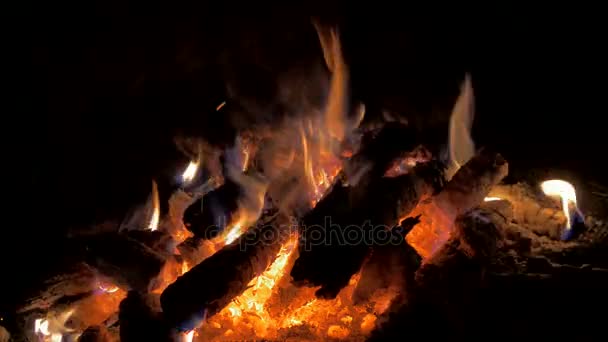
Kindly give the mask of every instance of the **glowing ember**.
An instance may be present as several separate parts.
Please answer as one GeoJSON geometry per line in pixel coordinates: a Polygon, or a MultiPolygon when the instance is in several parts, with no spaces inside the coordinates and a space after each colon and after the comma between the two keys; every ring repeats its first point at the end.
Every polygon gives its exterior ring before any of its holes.
{"type": "Polygon", "coordinates": [[[216,111],[218,111],[223,108],[226,104],[226,101],[221,102],[216,108],[216,111]]]}
{"type": "Polygon", "coordinates": [[[562,203],[562,209],[567,220],[566,225],[566,230],[570,230],[572,227],[571,206],[572,206],[574,210],[578,210],[577,207],[576,193],[573,185],[565,181],[561,180],[553,179],[555,180],[548,180],[541,183],[541,188],[544,193],[549,196],[554,196],[560,198],[562,203]]]}
{"type": "Polygon", "coordinates": [[[498,197],[485,197],[484,200],[484,202],[488,202],[497,201],[503,200],[502,198],[498,197]]]}
{"type": "Polygon", "coordinates": [[[199,167],[199,161],[191,161],[185,170],[182,175],[182,179],[183,183],[188,183],[192,181],[195,177],[199,167]]]}
{"type": "Polygon", "coordinates": [[[153,179],[152,184],[152,212],[150,220],[147,228],[152,231],[154,231],[158,229],[160,218],[160,203],[157,184],[153,179]]]}

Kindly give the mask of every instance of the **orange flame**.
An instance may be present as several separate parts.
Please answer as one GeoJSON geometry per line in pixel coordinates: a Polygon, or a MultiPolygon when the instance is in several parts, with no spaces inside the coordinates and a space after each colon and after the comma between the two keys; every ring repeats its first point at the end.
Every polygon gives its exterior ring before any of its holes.
{"type": "Polygon", "coordinates": [[[160,203],[157,183],[153,179],[152,184],[152,191],[151,195],[152,211],[151,217],[148,226],[148,230],[154,231],[158,229],[160,218],[160,203]]]}

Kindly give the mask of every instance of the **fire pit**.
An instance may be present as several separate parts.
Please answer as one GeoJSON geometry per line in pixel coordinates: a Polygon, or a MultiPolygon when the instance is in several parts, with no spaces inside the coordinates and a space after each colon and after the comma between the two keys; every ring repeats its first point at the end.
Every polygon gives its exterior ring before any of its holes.
{"type": "MultiPolygon", "coordinates": [[[[190,161],[183,164],[171,180],[151,179],[149,198],[135,207],[122,221],[111,221],[72,233],[69,246],[74,249],[70,264],[47,281],[18,308],[10,331],[0,328],[0,336],[32,341],[100,341],[369,340],[434,334],[433,327],[468,337],[496,327],[491,323],[472,334],[466,321],[473,311],[490,312],[483,298],[492,298],[487,289],[534,284],[540,286],[558,274],[566,280],[588,278],[606,285],[606,265],[596,261],[607,235],[604,222],[578,206],[579,189],[563,179],[508,180],[508,160],[489,148],[476,148],[471,136],[474,96],[470,76],[464,75],[460,93],[451,111],[446,152],[417,138],[416,130],[402,117],[385,112],[382,124],[367,122],[365,103],[352,104],[349,95],[350,70],[344,58],[339,32],[334,28],[314,22],[326,68],[319,72],[319,88],[325,90],[323,105],[311,104],[300,113],[238,130],[230,146],[219,146],[203,138],[179,137],[176,144],[190,161]],[[172,190],[167,198],[161,197],[159,188],[172,190]]],[[[239,104],[229,99],[217,104],[217,115],[239,110],[239,104]]],[[[296,95],[285,93],[286,100],[296,95]]]]}

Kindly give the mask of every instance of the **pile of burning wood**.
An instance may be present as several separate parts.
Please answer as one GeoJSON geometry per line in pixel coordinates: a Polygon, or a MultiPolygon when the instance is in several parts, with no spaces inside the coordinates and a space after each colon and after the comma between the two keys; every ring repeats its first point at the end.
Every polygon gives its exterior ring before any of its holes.
{"type": "MultiPolygon", "coordinates": [[[[581,217],[572,189],[565,182],[550,182],[543,189],[547,195],[561,198],[561,203],[523,184],[499,185],[508,172],[507,161],[497,153],[484,149],[465,157],[451,158],[449,166],[416,142],[412,129],[403,123],[387,123],[379,129],[362,132],[356,130],[364,111],[356,108],[355,115],[346,115],[346,87],[349,79],[335,31],[317,28],[331,77],[327,107],[315,117],[283,123],[279,131],[239,135],[233,147],[222,152],[199,148],[182,176],[182,183],[170,199],[168,216],[161,218],[156,184],[147,205],[125,224],[109,224],[105,232],[76,237],[83,261],[50,281],[43,290],[26,303],[20,312],[22,336],[29,340],[130,341],[209,340],[324,340],[329,338],[355,340],[378,337],[397,319],[395,313],[415,307],[420,298],[445,298],[440,290],[451,284],[462,284],[459,271],[466,264],[469,283],[478,284],[486,272],[509,269],[514,273],[530,267],[530,260],[544,260],[551,252],[567,250],[582,243],[562,241],[565,232],[571,238],[581,217]]],[[[467,80],[454,112],[469,111],[471,85],[467,80]]]]}

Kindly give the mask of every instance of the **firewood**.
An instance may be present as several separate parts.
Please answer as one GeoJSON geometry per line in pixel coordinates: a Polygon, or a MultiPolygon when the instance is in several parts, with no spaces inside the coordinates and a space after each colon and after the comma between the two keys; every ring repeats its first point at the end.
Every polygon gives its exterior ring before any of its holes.
{"type": "Polygon", "coordinates": [[[120,339],[122,342],[139,341],[150,341],[167,342],[174,341],[171,330],[164,322],[160,313],[152,309],[154,305],[151,303],[158,299],[150,295],[143,295],[132,290],[120,304],[119,318],[120,322],[120,339]]]}
{"type": "MultiPolygon", "coordinates": [[[[276,257],[282,245],[289,238],[290,223],[287,217],[279,214],[266,223],[256,225],[250,231],[239,238],[196,266],[179,278],[164,291],[161,296],[161,304],[165,318],[171,327],[183,331],[194,329],[206,316],[211,316],[218,312],[246,289],[251,280],[263,273],[276,257]]],[[[263,217],[257,222],[264,222],[267,218],[263,217]]]]}
{"type": "Polygon", "coordinates": [[[415,248],[424,259],[430,258],[448,241],[453,230],[455,218],[481,204],[493,186],[500,182],[508,173],[508,164],[500,155],[486,150],[482,150],[464,165],[458,171],[441,192],[414,210],[410,216],[420,216],[420,221],[407,236],[407,242],[415,248]]]}
{"type": "Polygon", "coordinates": [[[291,275],[297,285],[322,286],[315,295],[325,298],[335,298],[341,288],[347,285],[349,280],[360,268],[371,246],[377,242],[377,237],[386,237],[389,229],[416,207],[421,199],[432,194],[437,183],[441,183],[443,169],[433,162],[419,165],[407,174],[392,178],[379,176],[373,172],[365,176],[355,185],[348,187],[336,184],[330,193],[308,214],[302,220],[302,242],[299,247],[300,256],[295,262],[291,275]]]}
{"type": "Polygon", "coordinates": [[[100,273],[105,276],[113,280],[118,286],[143,292],[148,292],[156,286],[157,277],[161,272],[167,260],[167,256],[157,252],[144,244],[124,234],[102,234],[88,239],[84,242],[86,250],[86,262],[100,273]]]}
{"type": "Polygon", "coordinates": [[[189,230],[196,236],[205,239],[210,239],[215,237],[222,232],[231,221],[232,217],[238,208],[238,200],[241,193],[239,185],[227,178],[223,185],[207,194],[190,205],[184,213],[183,220],[185,226],[189,230]]]}
{"type": "Polygon", "coordinates": [[[79,342],[115,342],[116,338],[111,334],[105,326],[93,326],[87,328],[78,339],[79,342]]]}

